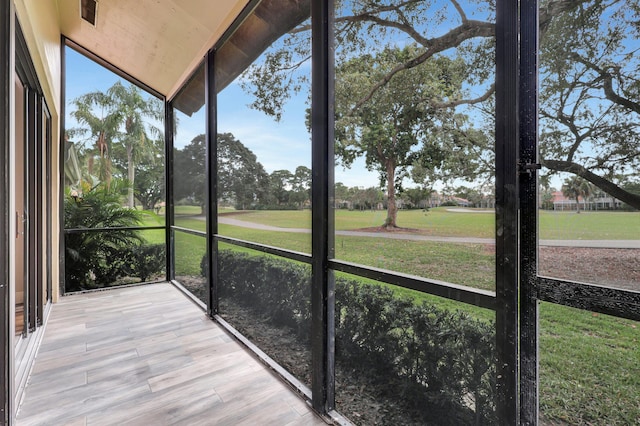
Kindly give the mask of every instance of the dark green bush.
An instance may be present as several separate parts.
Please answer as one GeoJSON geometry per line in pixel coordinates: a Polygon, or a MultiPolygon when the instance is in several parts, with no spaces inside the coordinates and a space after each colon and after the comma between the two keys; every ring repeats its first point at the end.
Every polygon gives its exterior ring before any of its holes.
{"type": "MultiPolygon", "coordinates": [[[[338,277],[335,284],[336,298],[336,361],[342,370],[354,372],[364,385],[376,389],[378,394],[397,401],[420,413],[423,422],[439,424],[494,424],[495,354],[494,325],[473,319],[466,314],[441,309],[431,304],[417,304],[410,299],[397,297],[389,288],[338,277]]],[[[268,256],[258,256],[221,249],[219,256],[220,281],[218,289],[221,300],[227,299],[249,308],[258,315],[271,320],[273,324],[295,330],[299,339],[308,344],[310,337],[310,267],[268,256]]]]}
{"type": "Polygon", "coordinates": [[[65,291],[70,292],[105,287],[125,278],[139,278],[143,282],[153,275],[162,273],[165,265],[164,245],[154,246],[144,246],[138,232],[129,230],[92,231],[96,228],[110,228],[133,227],[141,224],[142,212],[122,206],[121,200],[128,187],[125,182],[113,180],[109,186],[102,184],[92,188],[86,187],[81,197],[73,197],[67,194],[64,201],[65,229],[75,231],[65,233],[65,291]]]}
{"type": "Polygon", "coordinates": [[[166,263],[166,253],[164,244],[157,244],[153,245],[146,244],[135,246],[125,249],[120,252],[120,257],[119,261],[123,263],[119,271],[120,276],[137,278],[142,282],[147,281],[161,274],[165,271],[166,263]]]}

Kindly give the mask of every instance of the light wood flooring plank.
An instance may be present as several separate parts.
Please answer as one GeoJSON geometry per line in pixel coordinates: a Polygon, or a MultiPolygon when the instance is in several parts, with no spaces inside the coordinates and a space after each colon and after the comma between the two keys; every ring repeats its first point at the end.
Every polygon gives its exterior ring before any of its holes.
{"type": "Polygon", "coordinates": [[[318,425],[326,424],[313,413],[309,406],[206,315],[173,286],[165,283],[119,289],[64,297],[53,307],[43,340],[17,418],[17,425],[66,425],[73,426],[106,425],[235,425],[243,424],[318,425]]]}

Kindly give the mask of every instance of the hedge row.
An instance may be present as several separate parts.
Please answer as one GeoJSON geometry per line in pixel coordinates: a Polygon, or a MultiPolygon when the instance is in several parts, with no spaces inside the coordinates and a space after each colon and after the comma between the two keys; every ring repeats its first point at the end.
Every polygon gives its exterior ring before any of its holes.
{"type": "Polygon", "coordinates": [[[99,250],[86,253],[82,246],[73,248],[67,239],[65,266],[65,291],[69,292],[108,287],[116,284],[123,280],[138,282],[145,282],[157,276],[164,274],[166,263],[165,244],[146,244],[114,247],[107,246],[99,250]],[[72,256],[76,252],[80,255],[72,256]],[[88,261],[84,259],[90,256],[88,261]]]}
{"type": "MultiPolygon", "coordinates": [[[[387,286],[366,284],[355,280],[337,277],[335,285],[336,299],[335,322],[336,362],[340,368],[354,373],[368,389],[374,388],[377,394],[410,408],[426,424],[495,424],[494,390],[495,386],[495,338],[494,325],[471,318],[463,313],[440,309],[432,304],[417,304],[410,299],[397,297],[387,286]]],[[[220,283],[218,287],[220,297],[252,309],[256,314],[268,319],[275,325],[295,330],[299,339],[307,345],[310,340],[310,270],[308,266],[268,256],[256,256],[229,250],[220,250],[219,255],[220,283]]]]}

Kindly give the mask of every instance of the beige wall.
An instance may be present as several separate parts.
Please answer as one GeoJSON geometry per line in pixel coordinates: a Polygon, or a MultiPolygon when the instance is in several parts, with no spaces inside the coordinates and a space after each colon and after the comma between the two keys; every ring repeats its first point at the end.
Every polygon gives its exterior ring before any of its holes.
{"type": "Polygon", "coordinates": [[[62,73],[61,54],[61,37],[58,17],[57,2],[53,0],[14,0],[16,13],[22,29],[48,106],[52,116],[52,156],[51,160],[52,170],[52,188],[46,188],[52,195],[53,214],[52,235],[52,282],[54,302],[57,301],[59,290],[59,243],[60,228],[58,219],[59,193],[59,163],[61,84],[62,73]]]}

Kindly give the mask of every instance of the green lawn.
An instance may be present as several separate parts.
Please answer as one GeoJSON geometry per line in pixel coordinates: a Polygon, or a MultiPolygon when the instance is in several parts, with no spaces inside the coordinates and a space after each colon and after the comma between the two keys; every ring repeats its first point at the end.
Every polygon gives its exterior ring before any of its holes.
{"type": "MultiPolygon", "coordinates": [[[[613,425],[634,424],[640,422],[640,323],[550,304],[542,304],[540,308],[540,406],[544,419],[565,421],[569,424],[604,424],[613,425]]],[[[335,236],[336,258],[365,265],[486,289],[494,290],[494,252],[482,244],[457,244],[387,240],[359,237],[335,236]]],[[[541,238],[602,239],[621,239],[640,238],[640,213],[610,212],[544,212],[540,214],[541,238]]],[[[403,226],[428,230],[431,235],[446,235],[488,237],[493,233],[493,215],[482,213],[454,213],[439,208],[425,213],[419,210],[399,212],[399,223],[403,226]]],[[[219,234],[302,252],[311,253],[311,234],[264,231],[219,224],[219,234]]],[[[205,238],[176,232],[177,260],[181,274],[198,275],[205,246],[205,238]]],[[[239,219],[276,226],[302,228],[309,226],[310,215],[308,211],[255,212],[234,216],[239,219]]],[[[448,309],[461,309],[480,319],[491,320],[495,315],[490,311],[414,291],[390,286],[399,294],[411,297],[418,302],[426,300],[448,309]]],[[[382,222],[384,212],[351,212],[342,210],[336,212],[336,229],[352,229],[374,226],[382,222]]],[[[181,226],[204,231],[205,221],[191,218],[181,219],[181,226]]],[[[145,231],[148,240],[155,239],[153,231],[145,231]]],[[[158,242],[164,241],[163,231],[158,231],[158,242]]]]}
{"type": "MultiPolygon", "coordinates": [[[[338,259],[373,267],[391,270],[483,289],[494,290],[495,264],[493,247],[481,244],[455,244],[438,242],[398,240],[336,235],[335,240],[335,255],[338,259]]],[[[556,235],[586,239],[609,238],[640,238],[640,230],[634,234],[634,226],[640,226],[640,213],[612,212],[584,212],[578,215],[572,212],[557,213],[553,212],[541,212],[541,227],[543,231],[554,225],[556,235]],[[589,224],[610,223],[609,227],[591,229],[589,224]]],[[[441,207],[425,213],[419,210],[401,211],[400,215],[413,227],[418,226],[418,221],[431,221],[434,234],[483,236],[491,227],[488,223],[493,220],[493,215],[484,213],[453,213],[441,207]]],[[[306,253],[311,253],[311,233],[274,232],[220,224],[219,231],[221,235],[306,253]]],[[[309,211],[260,211],[234,216],[243,220],[285,227],[293,226],[302,227],[297,220],[308,223],[309,211]]],[[[384,212],[337,211],[337,220],[342,228],[361,227],[374,216],[384,212]]],[[[205,232],[204,220],[189,217],[179,219],[179,226],[205,232]]],[[[151,243],[164,241],[163,231],[145,231],[145,236],[151,243]]],[[[196,263],[200,261],[187,256],[188,260],[196,263]]]]}
{"type": "Polygon", "coordinates": [[[186,205],[175,205],[174,208],[175,215],[178,216],[186,215],[191,216],[196,215],[200,215],[204,214],[202,209],[200,206],[186,205]]]}
{"type": "Polygon", "coordinates": [[[640,212],[608,212],[584,211],[579,214],[572,212],[564,212],[542,211],[540,215],[539,224],[542,239],[571,239],[600,240],[604,239],[617,240],[640,239],[640,212]]]}
{"type": "Polygon", "coordinates": [[[564,421],[572,425],[640,425],[640,323],[543,302],[540,307],[540,408],[544,418],[564,421]]]}
{"type": "MultiPolygon", "coordinates": [[[[640,212],[598,212],[584,211],[579,214],[568,212],[539,211],[540,239],[629,239],[640,238],[640,212]]],[[[398,226],[420,230],[423,235],[445,236],[493,238],[495,234],[495,222],[493,213],[473,212],[455,212],[447,208],[442,207],[428,210],[401,210],[398,214],[398,226]]],[[[285,228],[310,228],[311,214],[309,210],[298,210],[294,211],[247,211],[233,217],[241,220],[285,228]]],[[[335,210],[335,230],[350,230],[380,226],[384,221],[387,211],[359,211],[335,210]]]]}

